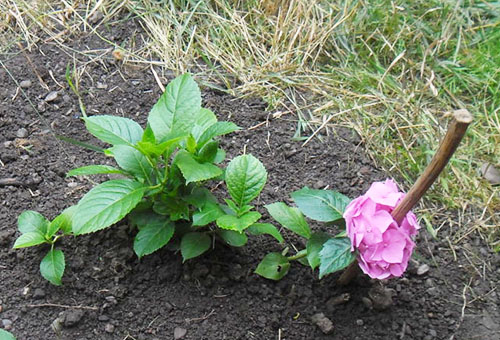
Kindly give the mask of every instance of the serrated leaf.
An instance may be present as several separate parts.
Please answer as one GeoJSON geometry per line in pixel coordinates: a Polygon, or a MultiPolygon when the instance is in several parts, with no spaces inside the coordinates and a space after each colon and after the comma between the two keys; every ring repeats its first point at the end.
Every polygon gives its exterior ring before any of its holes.
{"type": "Polygon", "coordinates": [[[328,274],[341,270],[345,268],[356,259],[355,254],[351,252],[351,243],[349,238],[332,238],[325,242],[322,249],[319,254],[320,260],[319,278],[321,278],[328,274]]]}
{"type": "Polygon", "coordinates": [[[207,251],[210,247],[212,242],[210,237],[206,233],[194,232],[185,234],[182,238],[181,243],[181,252],[183,259],[183,263],[187,260],[198,256],[202,254],[207,251]]]}
{"type": "Polygon", "coordinates": [[[240,207],[250,202],[260,194],[267,180],[267,173],[262,163],[258,159],[251,155],[242,155],[233,159],[228,165],[226,169],[225,179],[228,190],[235,203],[240,207]]]}
{"type": "Polygon", "coordinates": [[[114,145],[132,145],[141,140],[143,134],[143,130],[138,123],[130,119],[122,117],[106,115],[98,115],[84,118],[85,124],[89,132],[104,142],[114,145]]]}
{"type": "Polygon", "coordinates": [[[9,332],[2,329],[0,329],[0,340],[16,340],[16,338],[9,332]]]}
{"type": "Polygon", "coordinates": [[[66,209],[60,214],[51,222],[50,222],[49,226],[47,230],[46,236],[50,238],[58,231],[61,230],[67,234],[71,232],[72,228],[72,219],[73,215],[76,210],[76,206],[71,206],[66,209]]]}
{"type": "Polygon", "coordinates": [[[308,240],[306,245],[308,265],[309,264],[313,270],[320,265],[320,259],[319,254],[322,249],[325,242],[331,238],[328,234],[321,232],[314,232],[308,240]]]}
{"type": "Polygon", "coordinates": [[[65,267],[65,260],[64,255],[62,251],[58,249],[51,249],[47,254],[42,260],[40,264],[40,272],[43,277],[47,280],[53,284],[58,286],[61,285],[61,280],[64,273],[65,267]]]}
{"type": "Polygon", "coordinates": [[[283,243],[284,241],[283,237],[275,226],[269,223],[254,223],[254,224],[247,228],[246,231],[251,234],[254,235],[258,235],[267,234],[274,237],[278,242],[283,243]]]}
{"type": "Polygon", "coordinates": [[[153,172],[153,168],[146,156],[136,149],[130,146],[126,145],[118,145],[109,149],[119,166],[126,171],[130,173],[136,177],[142,180],[146,180],[151,185],[151,177],[153,172]]]}
{"type": "Polygon", "coordinates": [[[193,222],[193,226],[204,226],[214,221],[221,216],[225,214],[223,210],[219,207],[218,203],[208,202],[201,208],[201,210],[194,213],[192,217],[193,222]]]}
{"type": "Polygon", "coordinates": [[[217,226],[223,229],[232,230],[242,232],[247,228],[253,224],[260,219],[261,215],[260,213],[253,211],[255,212],[249,212],[239,217],[231,215],[224,215],[216,219],[217,226]]]}
{"type": "Polygon", "coordinates": [[[239,247],[243,246],[247,243],[248,239],[245,233],[240,233],[236,231],[230,230],[218,230],[217,233],[228,245],[235,247],[239,247]]]}
{"type": "Polygon", "coordinates": [[[191,131],[191,133],[198,143],[200,137],[208,128],[216,123],[217,119],[214,113],[210,110],[205,108],[201,108],[197,116],[196,115],[196,120],[191,131]]]}
{"type": "Polygon", "coordinates": [[[279,280],[284,277],[287,273],[290,267],[289,261],[286,257],[281,254],[276,252],[272,252],[267,254],[259,264],[255,271],[255,273],[265,278],[275,280],[279,280]]]}
{"type": "Polygon", "coordinates": [[[142,227],[135,238],[133,247],[135,252],[139,258],[145,255],[153,253],[167,244],[173,236],[175,228],[173,223],[167,218],[164,218],[151,221],[142,227]]]}
{"type": "Polygon", "coordinates": [[[200,163],[195,160],[192,155],[182,149],[176,156],[174,161],[181,171],[186,181],[186,185],[192,182],[198,182],[210,179],[218,176],[222,174],[222,170],[218,167],[210,163],[200,163]]]}
{"type": "Polygon", "coordinates": [[[17,238],[13,247],[15,249],[23,248],[38,245],[46,242],[45,235],[38,231],[30,231],[32,232],[27,232],[21,235],[17,238]]]}
{"type": "Polygon", "coordinates": [[[47,228],[49,222],[44,216],[39,213],[35,211],[27,210],[22,213],[18,218],[18,228],[21,233],[33,232],[37,231],[42,234],[46,234],[47,228]]]}
{"type": "Polygon", "coordinates": [[[211,141],[207,143],[200,149],[200,150],[197,157],[200,162],[214,162],[216,155],[217,155],[219,143],[216,141],[211,141]]]}
{"type": "Polygon", "coordinates": [[[200,137],[199,136],[198,143],[199,145],[203,145],[214,137],[224,135],[235,131],[240,129],[235,123],[229,122],[224,121],[222,122],[217,122],[206,129],[200,137]]]}
{"type": "Polygon", "coordinates": [[[75,235],[79,235],[94,232],[106,228],[119,221],[125,216],[140,202],[147,187],[136,181],[125,179],[119,180],[111,180],[103,183],[92,189],[86,194],[83,197],[78,204],[72,220],[73,224],[73,231],[75,235]]]}
{"type": "Polygon", "coordinates": [[[148,121],[155,134],[157,140],[161,140],[166,136],[173,133],[178,135],[182,134],[186,134],[190,132],[196,120],[198,114],[201,108],[201,94],[197,84],[189,74],[185,74],[176,78],[168,84],[166,89],[158,101],[153,107],[148,117],[148,121]]]}
{"type": "Polygon", "coordinates": [[[290,194],[300,210],[308,217],[314,220],[324,222],[332,222],[341,219],[346,207],[351,201],[348,197],[335,191],[329,190],[320,190],[312,189],[305,187],[290,194]]]}
{"type": "Polygon", "coordinates": [[[83,176],[101,174],[123,174],[125,175],[126,173],[114,167],[106,165],[88,165],[90,166],[85,166],[70,170],[66,175],[66,177],[77,176],[83,176]]]}
{"type": "Polygon", "coordinates": [[[284,227],[294,232],[299,235],[309,239],[311,235],[311,230],[303,215],[297,208],[288,206],[282,202],[278,202],[264,206],[271,216],[284,227]]]}

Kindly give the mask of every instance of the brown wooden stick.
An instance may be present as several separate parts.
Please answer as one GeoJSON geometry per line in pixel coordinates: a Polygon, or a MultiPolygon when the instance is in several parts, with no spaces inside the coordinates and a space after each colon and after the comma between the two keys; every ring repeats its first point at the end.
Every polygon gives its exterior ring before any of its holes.
{"type": "MultiPolygon", "coordinates": [[[[464,109],[454,111],[452,120],[449,125],[447,132],[436,153],[429,164],[404,198],[393,211],[391,214],[395,221],[400,224],[406,215],[417,203],[434,182],[442,171],[457,148],[463,137],[467,129],[468,125],[472,122],[473,118],[471,114],[464,109]]],[[[360,271],[357,261],[355,261],[346,268],[337,281],[338,285],[347,285],[357,276],[360,271]]]]}
{"type": "Polygon", "coordinates": [[[434,182],[447,164],[452,155],[456,150],[473,118],[471,114],[464,109],[454,111],[452,120],[449,125],[448,130],[436,153],[429,164],[404,198],[393,211],[391,215],[399,225],[406,215],[417,203],[434,182]]]}

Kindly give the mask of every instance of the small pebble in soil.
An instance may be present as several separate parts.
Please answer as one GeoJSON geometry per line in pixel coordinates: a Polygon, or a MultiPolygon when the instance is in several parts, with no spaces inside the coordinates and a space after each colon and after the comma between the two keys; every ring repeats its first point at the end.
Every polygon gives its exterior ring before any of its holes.
{"type": "Polygon", "coordinates": [[[82,319],[85,313],[81,310],[68,310],[64,312],[63,311],[61,318],[62,325],[65,327],[73,327],[79,324],[82,319]]]}
{"type": "Polygon", "coordinates": [[[99,321],[104,322],[105,322],[109,321],[109,317],[105,315],[100,315],[98,318],[99,321]]]}
{"type": "Polygon", "coordinates": [[[333,332],[334,328],[332,321],[326,317],[323,313],[316,313],[318,314],[314,314],[311,318],[312,323],[318,326],[323,333],[325,334],[329,334],[333,332]]]}
{"type": "Polygon", "coordinates": [[[45,296],[45,292],[44,290],[40,288],[36,288],[33,294],[33,298],[36,299],[43,299],[45,296]]]}
{"type": "Polygon", "coordinates": [[[350,299],[350,295],[349,293],[345,293],[331,298],[326,302],[327,308],[329,307],[332,309],[334,309],[330,307],[334,307],[343,304],[347,303],[350,299]]]}
{"type": "Polygon", "coordinates": [[[2,324],[4,329],[7,330],[11,329],[12,327],[12,321],[8,319],[2,319],[2,324]]]}
{"type": "Polygon", "coordinates": [[[115,329],[115,326],[113,324],[107,323],[105,326],[105,331],[108,333],[113,333],[115,329]]]}
{"type": "Polygon", "coordinates": [[[363,304],[364,304],[366,308],[371,309],[373,308],[373,304],[371,300],[367,297],[362,297],[362,299],[361,299],[363,304]]]}
{"type": "Polygon", "coordinates": [[[368,294],[373,304],[373,308],[377,310],[383,310],[387,309],[392,306],[393,302],[392,299],[392,290],[387,289],[381,286],[374,286],[369,290],[368,294]]]}
{"type": "Polygon", "coordinates": [[[180,339],[184,337],[186,335],[187,331],[186,329],[178,327],[177,326],[174,330],[174,339],[180,339]]]}
{"type": "Polygon", "coordinates": [[[28,136],[28,132],[27,129],[23,128],[21,128],[16,131],[16,137],[21,138],[25,138],[28,136]]]}
{"type": "Polygon", "coordinates": [[[322,189],[326,186],[325,182],[321,181],[323,180],[318,180],[313,186],[314,189],[322,189]]]}
{"type": "Polygon", "coordinates": [[[20,87],[25,89],[31,87],[32,85],[32,84],[31,80],[24,80],[20,82],[20,87]]]}
{"type": "Polygon", "coordinates": [[[357,318],[356,323],[358,326],[363,326],[364,325],[364,321],[362,319],[358,319],[357,318]]]}
{"type": "Polygon", "coordinates": [[[428,265],[427,264],[423,264],[419,266],[417,270],[417,275],[421,276],[426,274],[429,270],[430,269],[428,265]]]}
{"type": "Polygon", "coordinates": [[[51,102],[55,101],[58,97],[58,93],[57,91],[53,91],[49,93],[45,98],[45,102],[51,102]]]}

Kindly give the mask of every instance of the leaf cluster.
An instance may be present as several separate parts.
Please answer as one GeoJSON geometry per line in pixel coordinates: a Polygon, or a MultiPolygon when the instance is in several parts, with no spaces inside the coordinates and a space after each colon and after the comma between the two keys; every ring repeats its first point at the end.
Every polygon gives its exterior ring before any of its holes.
{"type": "Polygon", "coordinates": [[[152,253],[168,244],[174,249],[180,250],[184,261],[200,255],[210,249],[214,239],[219,239],[231,246],[240,247],[247,243],[247,234],[268,234],[283,242],[280,232],[271,224],[258,223],[261,216],[250,203],[261,193],[267,179],[267,173],[261,162],[252,155],[242,155],[235,158],[223,169],[220,164],[226,157],[216,138],[240,129],[234,123],[218,121],[214,113],[208,109],[201,107],[201,94],[198,86],[189,74],[184,74],[169,83],[164,93],[150,111],[145,129],[131,119],[116,116],[100,115],[83,118],[87,130],[93,135],[111,146],[103,151],[116,162],[116,166],[104,165],[88,165],[69,171],[67,176],[84,176],[102,174],[115,174],[121,178],[106,181],[93,188],[81,198],[78,204],[67,209],[51,222],[35,211],[26,211],[19,216],[18,225],[21,236],[16,240],[14,248],[30,247],[45,243],[50,245],[50,250],[40,264],[41,275],[55,285],[60,285],[65,267],[64,253],[55,247],[56,241],[63,236],[89,234],[112,226],[128,215],[131,225],[137,228],[133,248],[139,258],[152,253]],[[208,181],[225,181],[230,198],[221,203],[206,186],[208,181]]]}
{"type": "Polygon", "coordinates": [[[273,203],[265,206],[270,215],[285,228],[306,239],[306,248],[291,256],[287,256],[288,247],[282,253],[274,252],[267,254],[258,266],[255,272],[268,279],[278,280],[284,277],[289,270],[291,261],[296,260],[314,270],[319,267],[319,278],[332,273],[342,270],[355,260],[355,254],[351,252],[351,243],[344,231],[334,236],[324,232],[313,232],[307,221],[306,217],[316,221],[339,225],[341,227],[345,226],[343,215],[345,209],[351,200],[341,193],[330,190],[316,190],[305,187],[290,194],[298,207],[291,207],[282,202],[273,203]]]}

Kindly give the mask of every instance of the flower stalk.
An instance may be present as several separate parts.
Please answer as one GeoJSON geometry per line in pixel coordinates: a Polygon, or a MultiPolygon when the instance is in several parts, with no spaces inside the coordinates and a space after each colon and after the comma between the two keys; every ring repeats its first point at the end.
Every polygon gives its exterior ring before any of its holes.
{"type": "MultiPolygon", "coordinates": [[[[449,125],[447,132],[436,153],[427,167],[417,180],[410,190],[391,212],[391,216],[399,226],[404,221],[411,209],[415,206],[425,193],[435,181],[446,165],[457,148],[466,132],[467,128],[473,119],[472,115],[464,109],[454,111],[452,119],[449,125]]],[[[338,285],[347,285],[359,274],[360,268],[357,259],[347,267],[337,281],[338,285]]]]}

